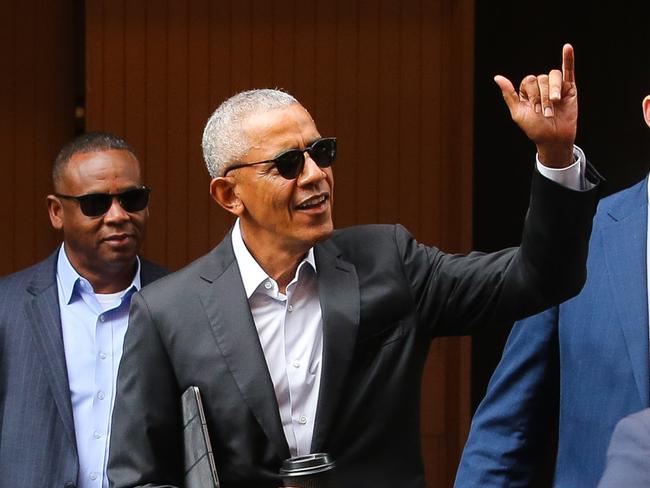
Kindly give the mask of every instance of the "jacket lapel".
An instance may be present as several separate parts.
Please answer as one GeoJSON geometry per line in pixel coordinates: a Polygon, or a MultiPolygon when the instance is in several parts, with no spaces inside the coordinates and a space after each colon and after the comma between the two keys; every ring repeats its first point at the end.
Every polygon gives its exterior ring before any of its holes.
{"type": "Polygon", "coordinates": [[[211,253],[201,274],[204,284],[200,292],[202,304],[210,321],[211,328],[219,349],[231,372],[248,407],[275,448],[280,459],[287,459],[290,455],[289,450],[282,426],[275,392],[248,303],[237,263],[232,250],[230,233],[215,250],[211,253]]]}
{"type": "Polygon", "coordinates": [[[25,310],[28,320],[34,334],[36,347],[39,348],[45,363],[45,373],[49,383],[53,397],[69,439],[73,446],[76,446],[74,427],[61,324],[58,299],[58,292],[56,284],[56,261],[58,254],[58,250],[39,266],[26,291],[34,297],[26,303],[25,310]]]}
{"type": "Polygon", "coordinates": [[[333,419],[340,400],[341,394],[356,342],[357,331],[360,318],[360,295],[358,278],[354,266],[340,259],[336,248],[331,241],[315,247],[315,253],[318,281],[318,290],[323,320],[323,363],[316,419],[311,447],[312,453],[324,450],[333,419]]]}
{"type": "Polygon", "coordinates": [[[648,407],[650,394],[649,365],[650,360],[649,349],[647,275],[647,180],[630,190],[630,195],[609,211],[610,225],[603,226],[601,231],[604,245],[607,267],[611,280],[611,286],[616,308],[621,318],[620,322],[635,380],[642,403],[648,407]]]}
{"type": "Polygon", "coordinates": [[[168,271],[164,268],[148,261],[140,256],[141,267],[140,268],[140,275],[141,285],[145,286],[168,274],[168,271]]]}

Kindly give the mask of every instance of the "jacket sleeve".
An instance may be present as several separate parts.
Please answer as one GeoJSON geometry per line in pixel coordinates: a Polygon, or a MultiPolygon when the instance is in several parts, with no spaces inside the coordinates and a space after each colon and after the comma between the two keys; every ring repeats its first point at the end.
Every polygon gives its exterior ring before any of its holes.
{"type": "Polygon", "coordinates": [[[476,411],[458,470],[455,487],[526,487],[530,486],[547,448],[549,439],[557,430],[559,383],[558,311],[555,307],[516,323],[505,346],[503,356],[490,381],[486,395],[476,411]]]}
{"type": "Polygon", "coordinates": [[[143,486],[160,488],[180,486],[182,474],[182,434],[180,403],[180,393],[171,363],[157,330],[144,298],[138,293],[133,296],[124,350],[118,374],[116,401],[113,413],[108,468],[108,476],[111,487],[122,488],[143,486]]]}
{"type": "Polygon", "coordinates": [[[476,252],[465,255],[448,254],[418,243],[404,230],[396,231],[396,240],[404,270],[422,324],[430,329],[430,336],[463,335],[491,323],[507,323],[535,314],[570,298],[580,291],[586,279],[586,261],[593,216],[597,201],[597,189],[582,192],[571,190],[551,181],[535,172],[532,183],[530,204],[525,221],[520,247],[488,254],[476,252]]]}

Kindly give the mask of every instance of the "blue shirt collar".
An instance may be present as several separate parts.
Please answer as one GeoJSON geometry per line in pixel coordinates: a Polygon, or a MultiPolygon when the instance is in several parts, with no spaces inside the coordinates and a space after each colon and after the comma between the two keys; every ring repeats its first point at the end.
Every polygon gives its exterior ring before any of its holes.
{"type": "MultiPolygon", "coordinates": [[[[86,293],[95,294],[90,282],[79,274],[72,265],[67,257],[64,244],[62,244],[58,254],[57,269],[57,276],[61,286],[65,303],[70,304],[76,293],[81,293],[82,291],[86,293]]],[[[136,256],[136,272],[130,285],[124,291],[121,297],[123,299],[127,294],[130,295],[141,288],[140,269],[141,269],[139,257],[136,256]]]]}

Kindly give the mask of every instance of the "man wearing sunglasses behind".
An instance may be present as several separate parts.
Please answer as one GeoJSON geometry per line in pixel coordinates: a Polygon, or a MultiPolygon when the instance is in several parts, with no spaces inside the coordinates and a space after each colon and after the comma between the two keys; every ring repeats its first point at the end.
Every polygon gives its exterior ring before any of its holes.
{"type": "Polygon", "coordinates": [[[568,44],[564,49],[564,70],[525,78],[518,94],[506,78],[496,78],[513,117],[537,146],[541,170],[570,183],[572,190],[535,173],[531,202],[521,247],[492,254],[449,255],[416,242],[402,226],[360,226],[334,231],[332,222],[334,139],[321,136],[307,110],[288,94],[274,90],[256,90],[238,94],[222,104],[208,121],[203,138],[204,155],[211,177],[210,192],[216,203],[238,218],[231,232],[212,252],[135,296],[118,383],[108,476],[117,488],[140,486],[183,486],[182,424],[179,397],[190,384],[200,387],[222,487],[274,488],[281,484],[278,474],[283,458],[326,451],[335,459],[339,487],[424,487],[419,425],[421,372],[433,337],[466,334],[492,319],[506,320],[526,315],[578,292],[584,280],[586,251],[596,194],[584,177],[584,157],[573,149],[577,116],[577,94],[573,76],[573,50],[568,44]]]}
{"type": "Polygon", "coordinates": [[[131,296],[142,286],[165,274],[163,269],[137,256],[146,230],[149,190],[142,183],[139,162],[125,141],[106,133],[87,133],[62,148],[55,161],[52,174],[55,193],[46,197],[52,226],[63,233],[63,244],[46,260],[0,280],[0,487],[108,487],[105,471],[116,376],[126,330],[131,296]]]}

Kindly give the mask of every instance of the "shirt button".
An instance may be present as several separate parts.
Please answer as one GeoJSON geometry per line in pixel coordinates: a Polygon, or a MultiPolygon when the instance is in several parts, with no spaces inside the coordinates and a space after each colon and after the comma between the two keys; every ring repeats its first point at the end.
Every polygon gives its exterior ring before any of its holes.
{"type": "Polygon", "coordinates": [[[100,359],[106,359],[107,355],[105,354],[107,353],[101,352],[99,354],[100,359]]]}
{"type": "Polygon", "coordinates": [[[288,311],[291,312],[293,311],[293,305],[289,305],[288,307],[288,311]]]}
{"type": "Polygon", "coordinates": [[[300,366],[300,362],[298,360],[294,360],[292,363],[292,366],[295,368],[299,368],[300,366]]]}
{"type": "Polygon", "coordinates": [[[97,394],[97,398],[101,400],[103,400],[105,397],[105,395],[103,391],[99,391],[97,394]]]}
{"type": "Polygon", "coordinates": [[[90,477],[90,479],[94,481],[95,480],[97,479],[97,474],[93,472],[94,473],[91,473],[89,477],[90,477]]]}
{"type": "Polygon", "coordinates": [[[305,415],[301,415],[299,418],[299,423],[304,425],[305,424],[307,423],[307,417],[305,415]]]}
{"type": "Polygon", "coordinates": [[[93,434],[94,438],[96,439],[100,439],[101,437],[101,433],[100,433],[96,431],[93,434]]]}
{"type": "Polygon", "coordinates": [[[105,322],[105,320],[106,320],[104,315],[100,315],[99,318],[101,322],[105,322]]]}
{"type": "Polygon", "coordinates": [[[266,281],[264,284],[265,289],[270,290],[272,287],[272,285],[270,281],[266,281]]]}

